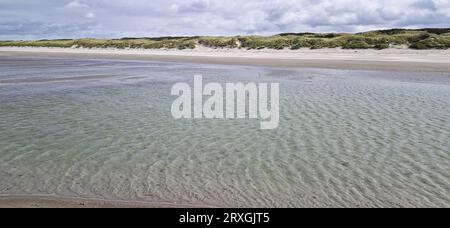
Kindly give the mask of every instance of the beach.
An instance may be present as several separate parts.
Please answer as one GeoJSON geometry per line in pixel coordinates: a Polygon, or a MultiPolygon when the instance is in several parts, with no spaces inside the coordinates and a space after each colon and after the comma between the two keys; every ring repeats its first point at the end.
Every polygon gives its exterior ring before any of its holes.
{"type": "Polygon", "coordinates": [[[201,208],[208,207],[204,205],[172,204],[159,202],[149,203],[141,202],[121,201],[117,200],[117,201],[94,199],[70,198],[67,197],[65,198],[53,196],[0,196],[0,208],[201,208]]]}
{"type": "Polygon", "coordinates": [[[92,200],[70,199],[66,199],[47,197],[0,197],[0,208],[126,208],[131,207],[135,208],[144,207],[142,204],[140,207],[138,203],[123,203],[103,202],[99,200],[92,200]]]}
{"type": "Polygon", "coordinates": [[[271,67],[302,68],[352,69],[365,70],[414,71],[435,72],[450,72],[450,50],[415,50],[403,48],[379,50],[346,50],[338,48],[334,49],[321,49],[313,50],[309,49],[293,50],[252,50],[230,49],[214,49],[201,47],[191,50],[156,50],[134,49],[127,50],[119,49],[96,49],[74,48],[54,48],[0,47],[0,55],[5,56],[26,56],[72,58],[98,59],[133,60],[176,62],[234,65],[262,66],[271,67]]]}
{"type": "Polygon", "coordinates": [[[290,51],[205,49],[183,50],[150,50],[19,48],[0,48],[0,203],[0,207],[157,207],[417,207],[450,207],[448,160],[450,123],[450,50],[417,51],[408,49],[364,50],[323,49],[290,51]],[[170,96],[171,85],[180,82],[191,83],[193,74],[203,74],[205,80],[220,82],[280,82],[280,127],[272,131],[259,131],[257,120],[174,120],[169,111],[174,97],[170,96]]]}

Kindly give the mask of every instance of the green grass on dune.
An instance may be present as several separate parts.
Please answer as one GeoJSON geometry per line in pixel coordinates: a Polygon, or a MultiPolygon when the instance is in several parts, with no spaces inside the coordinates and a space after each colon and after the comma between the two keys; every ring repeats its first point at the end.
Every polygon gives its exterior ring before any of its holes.
{"type": "Polygon", "coordinates": [[[238,39],[235,37],[201,37],[197,40],[199,44],[207,47],[216,48],[237,48],[238,46],[238,39]]]}
{"type": "Polygon", "coordinates": [[[394,46],[405,46],[415,49],[446,49],[450,48],[450,29],[392,29],[390,30],[380,30],[354,34],[338,33],[315,34],[313,33],[286,33],[273,36],[247,36],[225,37],[175,37],[141,38],[103,39],[81,39],[73,40],[69,39],[49,40],[23,41],[0,41],[0,46],[30,47],[91,48],[145,49],[193,49],[199,45],[211,48],[236,48],[253,49],[257,50],[262,49],[273,49],[277,50],[288,49],[294,50],[304,48],[316,49],[327,48],[362,49],[385,49],[394,46]]]}

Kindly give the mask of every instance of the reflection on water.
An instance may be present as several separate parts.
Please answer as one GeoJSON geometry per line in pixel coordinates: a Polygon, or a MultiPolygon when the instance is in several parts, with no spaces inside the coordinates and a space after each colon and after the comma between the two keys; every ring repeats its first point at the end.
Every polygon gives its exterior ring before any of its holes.
{"type": "Polygon", "coordinates": [[[55,196],[219,206],[245,207],[386,206],[450,206],[450,76],[445,74],[305,69],[300,70],[127,61],[114,61],[13,58],[0,57],[0,195],[51,195],[55,196]],[[203,74],[205,82],[280,82],[280,128],[272,131],[259,131],[259,120],[173,120],[170,111],[171,103],[176,98],[170,96],[170,87],[177,82],[191,82],[193,74],[203,74]]]}

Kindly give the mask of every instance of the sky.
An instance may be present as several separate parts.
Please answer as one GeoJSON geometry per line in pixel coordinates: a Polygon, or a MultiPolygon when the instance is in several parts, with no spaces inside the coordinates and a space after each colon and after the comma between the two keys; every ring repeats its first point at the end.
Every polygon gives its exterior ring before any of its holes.
{"type": "Polygon", "coordinates": [[[450,27],[450,0],[0,0],[0,40],[15,40],[73,38],[108,38],[207,35],[215,36],[226,35],[246,35],[250,34],[269,35],[286,32],[359,32],[377,29],[398,28],[450,27]]]}

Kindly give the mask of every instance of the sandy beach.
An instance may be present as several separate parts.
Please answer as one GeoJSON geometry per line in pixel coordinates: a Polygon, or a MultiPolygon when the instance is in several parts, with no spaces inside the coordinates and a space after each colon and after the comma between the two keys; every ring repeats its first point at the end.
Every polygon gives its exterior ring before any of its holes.
{"type": "Polygon", "coordinates": [[[318,68],[341,69],[378,70],[400,71],[445,72],[450,72],[450,50],[420,50],[404,49],[366,50],[322,49],[312,50],[308,49],[294,50],[254,50],[198,48],[190,50],[154,50],[134,49],[130,50],[114,49],[90,49],[68,48],[40,48],[8,47],[0,47],[0,56],[9,56],[71,58],[100,59],[134,60],[153,61],[198,63],[211,64],[238,65],[297,68],[318,68]]]}

